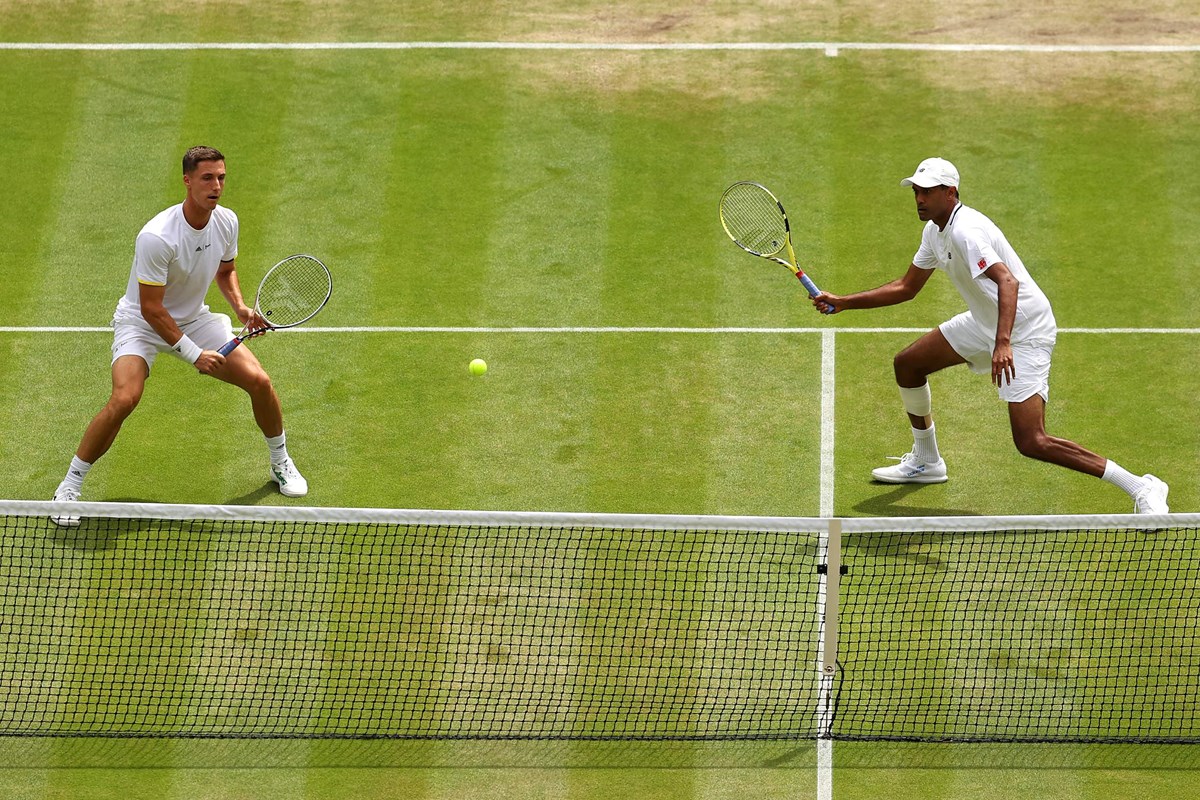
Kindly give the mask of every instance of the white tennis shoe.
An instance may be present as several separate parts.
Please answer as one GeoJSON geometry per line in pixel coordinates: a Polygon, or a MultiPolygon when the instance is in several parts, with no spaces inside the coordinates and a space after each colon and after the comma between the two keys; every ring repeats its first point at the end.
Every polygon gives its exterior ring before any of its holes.
{"type": "Polygon", "coordinates": [[[1138,514],[1166,514],[1170,512],[1167,502],[1167,497],[1169,489],[1168,485],[1153,475],[1148,474],[1143,476],[1143,487],[1134,494],[1134,512],[1138,514]]]}
{"type": "Polygon", "coordinates": [[[308,486],[304,477],[298,472],[292,459],[290,457],[279,463],[271,463],[270,472],[271,479],[277,483],[282,494],[289,497],[304,497],[308,491],[308,486]]]}
{"type": "MultiPolygon", "coordinates": [[[[53,501],[58,502],[75,502],[80,500],[80,492],[64,484],[60,484],[53,496],[53,501]]],[[[52,522],[61,527],[76,527],[80,525],[81,521],[81,517],[72,515],[59,515],[50,517],[52,522]]]]}
{"type": "Polygon", "coordinates": [[[872,474],[874,479],[881,482],[894,484],[911,483],[923,484],[947,482],[948,478],[946,465],[944,459],[939,458],[936,463],[928,464],[917,458],[914,453],[910,452],[899,458],[889,457],[901,462],[897,465],[873,469],[872,474]]]}

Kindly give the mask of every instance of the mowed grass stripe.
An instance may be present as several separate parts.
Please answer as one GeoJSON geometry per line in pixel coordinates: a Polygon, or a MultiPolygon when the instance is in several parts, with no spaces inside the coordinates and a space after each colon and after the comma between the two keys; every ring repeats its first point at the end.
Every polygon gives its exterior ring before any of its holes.
{"type": "MultiPolygon", "coordinates": [[[[378,298],[388,305],[391,274],[379,269],[381,251],[401,235],[389,218],[393,182],[400,179],[394,143],[405,138],[414,112],[398,99],[395,85],[403,83],[393,64],[370,58],[360,66],[362,78],[350,93],[339,76],[337,59],[328,54],[297,54],[294,64],[274,75],[279,91],[288,97],[287,107],[280,116],[264,116],[261,125],[273,128],[279,143],[278,159],[267,163],[252,146],[246,149],[245,159],[266,170],[271,194],[261,200],[262,232],[259,276],[278,260],[295,252],[310,252],[325,261],[335,273],[335,292],[319,321],[337,324],[363,320],[378,298]]],[[[261,86],[248,79],[247,92],[261,92],[261,86]]],[[[240,73],[254,76],[251,62],[240,73]]]]}
{"type": "MultiPolygon", "coordinates": [[[[320,94],[300,54],[281,54],[276,58],[255,62],[242,54],[204,53],[194,56],[196,62],[185,104],[175,112],[183,117],[174,146],[182,152],[191,145],[202,144],[218,147],[226,157],[227,180],[222,203],[239,215],[238,271],[243,296],[251,303],[261,276],[277,261],[293,252],[310,250],[312,243],[296,239],[311,230],[305,210],[325,207],[325,194],[316,188],[322,162],[329,157],[296,138],[296,131],[310,116],[312,99],[320,94]]],[[[218,312],[231,313],[228,305],[217,292],[210,292],[209,305],[218,312]]],[[[180,182],[175,192],[182,201],[183,187],[180,182]]]]}
{"type": "MultiPolygon", "coordinates": [[[[346,290],[335,284],[352,320],[381,326],[402,318],[411,325],[437,320],[456,325],[476,323],[489,287],[483,281],[488,232],[502,215],[497,208],[505,175],[502,119],[509,101],[503,88],[510,79],[490,61],[473,58],[457,60],[429,54],[412,58],[380,57],[365,79],[380,97],[375,112],[387,138],[390,170],[371,177],[386,184],[385,211],[379,231],[369,232],[376,244],[369,259],[363,259],[353,238],[346,241],[345,267],[372,273],[377,292],[359,294],[353,284],[346,290]]],[[[332,267],[336,280],[340,268],[335,258],[332,267]]],[[[356,224],[348,229],[352,235],[359,229],[356,224]]]]}
{"type": "MultiPolygon", "coordinates": [[[[30,193],[30,209],[42,204],[45,223],[37,240],[37,267],[24,272],[25,280],[14,281],[13,297],[40,297],[16,311],[18,316],[29,318],[31,310],[53,306],[72,319],[107,319],[124,287],[136,228],[163,206],[153,191],[122,191],[129,184],[140,185],[144,169],[159,174],[180,156],[171,154],[174,124],[156,118],[157,96],[154,84],[164,70],[143,66],[147,77],[139,83],[127,82],[109,74],[105,57],[49,57],[24,68],[27,95],[38,98],[27,86],[54,86],[57,103],[49,106],[62,115],[58,120],[34,113],[27,117],[32,128],[55,131],[47,141],[57,143],[64,156],[47,159],[48,173],[55,180],[30,193]],[[103,308],[93,300],[94,287],[103,287],[103,308]],[[127,227],[112,223],[114,219],[140,219],[127,227]]],[[[8,344],[13,358],[1,360],[21,378],[4,384],[15,389],[28,385],[29,375],[41,374],[40,385],[49,386],[67,380],[79,405],[56,414],[45,414],[45,395],[19,390],[8,404],[12,419],[22,426],[19,452],[40,454],[36,459],[5,458],[26,474],[31,483],[49,492],[61,477],[91,411],[98,409],[106,390],[109,344],[38,339],[8,344]],[[48,355],[56,366],[51,376],[36,365],[48,355]],[[80,364],[79,375],[64,365],[80,364]]],[[[27,174],[32,162],[27,162],[13,174],[27,174]]]]}
{"type": "MultiPolygon", "coordinates": [[[[478,305],[466,310],[475,321],[502,318],[534,325],[547,320],[608,318],[614,310],[603,294],[613,268],[610,231],[604,222],[619,202],[612,189],[622,170],[613,135],[621,120],[599,105],[591,90],[575,95],[558,76],[560,69],[573,76],[586,67],[557,58],[547,64],[527,64],[519,56],[507,56],[500,61],[506,78],[497,83],[504,105],[498,118],[493,195],[484,218],[478,305]]],[[[541,413],[510,402],[517,414],[487,418],[479,434],[484,439],[510,440],[509,425],[542,432],[534,447],[540,454],[529,478],[545,486],[571,507],[590,507],[597,475],[613,462],[605,447],[605,402],[610,375],[603,342],[570,342],[556,337],[537,346],[522,344],[521,349],[539,350],[548,377],[536,379],[543,397],[554,398],[541,413]]],[[[525,367],[513,358],[521,351],[483,335],[473,335],[461,363],[477,352],[494,366],[496,382],[518,376],[525,367]]],[[[459,463],[471,465],[472,438],[460,439],[459,463]]],[[[506,484],[519,479],[509,473],[506,484]]]]}
{"type": "Polygon", "coordinates": [[[247,769],[228,769],[217,767],[202,768],[177,768],[165,772],[165,777],[169,778],[169,791],[164,795],[157,795],[171,800],[225,800],[229,798],[287,798],[323,800],[338,796],[332,793],[317,793],[308,791],[309,775],[306,769],[277,769],[268,767],[247,769]]]}
{"type": "MultiPolygon", "coordinates": [[[[70,185],[69,175],[81,125],[76,111],[81,103],[81,68],[85,58],[81,55],[53,58],[8,55],[0,59],[0,103],[5,108],[7,145],[0,149],[0,170],[7,176],[8,192],[22,201],[11,204],[0,220],[0,260],[23,272],[23,280],[9,280],[0,298],[0,319],[29,319],[35,293],[43,287],[36,278],[54,269],[46,247],[56,228],[58,206],[66,196],[79,203],[79,187],[70,185]],[[51,82],[58,88],[54,94],[30,91],[22,77],[35,73],[38,80],[51,82]]],[[[1,373],[9,359],[0,359],[1,373]]]]}
{"type": "Polygon", "coordinates": [[[1176,268],[1178,252],[1193,252],[1200,243],[1200,233],[1194,223],[1200,219],[1195,190],[1174,179],[1181,159],[1191,162],[1200,139],[1192,130],[1178,130],[1179,121],[1134,111],[1116,115],[1095,110],[1074,115],[1074,119],[1049,120],[1073,131],[1076,142],[1071,152],[1048,150],[1043,154],[1046,182],[1025,175],[1026,192],[1046,194],[1044,224],[1016,225],[1028,212],[1020,207],[1019,197],[1008,197],[993,218],[1013,232],[1009,235],[1054,303],[1060,322],[1141,327],[1187,325],[1193,318],[1180,312],[1200,303],[1200,291],[1185,270],[1176,268]],[[1164,186],[1162,201],[1154,203],[1156,211],[1127,224],[1129,199],[1124,180],[1115,176],[1112,153],[1143,152],[1136,182],[1164,186]],[[1131,286],[1151,280],[1159,297],[1172,297],[1172,302],[1123,302],[1131,286]],[[1104,296],[1097,298],[1079,281],[1082,274],[1104,296]],[[1109,314],[1096,314],[1101,303],[1108,305],[1109,314]],[[1119,316],[1111,310],[1119,303],[1119,316]],[[1088,233],[1091,241],[1080,241],[1088,233]]]}
{"type": "MultiPolygon", "coordinates": [[[[716,312],[712,275],[693,270],[693,260],[707,249],[705,240],[689,237],[701,201],[708,210],[713,187],[705,185],[706,172],[694,170],[694,159],[708,161],[716,149],[704,132],[710,125],[706,112],[687,95],[665,92],[663,84],[673,82],[678,64],[661,64],[661,81],[645,81],[650,62],[641,54],[623,54],[594,71],[590,81],[579,63],[567,75],[583,83],[597,112],[613,121],[608,203],[596,220],[611,242],[607,260],[599,264],[603,279],[599,319],[653,320],[673,316],[684,307],[693,319],[711,320],[716,312]]],[[[608,411],[595,420],[598,455],[588,466],[608,494],[621,483],[635,489],[642,503],[662,509],[703,505],[710,489],[698,476],[708,476],[704,466],[712,464],[713,408],[710,401],[720,380],[715,342],[670,338],[660,343],[601,338],[596,341],[599,365],[608,365],[608,411]],[[623,452],[632,457],[633,473],[623,477],[605,467],[623,452]]]]}
{"type": "MultiPolygon", "coordinates": [[[[674,441],[703,429],[673,410],[688,399],[673,394],[696,391],[683,364],[725,358],[711,344],[697,349],[694,335],[636,336],[627,350],[630,366],[620,369],[578,359],[577,335],[492,337],[487,344],[492,370],[480,380],[466,374],[464,352],[479,352],[471,339],[438,334],[405,335],[398,351],[392,334],[358,334],[358,347],[346,348],[341,337],[266,336],[253,344],[284,394],[294,450],[314,470],[312,503],[378,506],[590,510],[645,510],[630,500],[629,476],[638,475],[660,504],[678,491],[666,476],[629,460],[665,457],[599,439],[585,425],[578,385],[592,370],[614,382],[594,399],[599,413],[612,413],[621,397],[645,398],[646,409],[627,403],[626,422],[634,426],[642,414],[662,414],[654,424],[674,452],[690,459],[701,442],[674,441]],[[581,486],[564,478],[563,461],[606,453],[608,467],[581,486]],[[459,447],[470,465],[453,484],[441,477],[459,463],[446,456],[446,446],[459,447]],[[579,499],[586,487],[599,487],[593,501],[579,499]],[[641,363],[654,366],[649,378],[638,377],[641,363]]],[[[957,474],[970,474],[978,462],[1012,471],[1025,490],[1015,497],[1005,488],[960,481],[919,491],[884,490],[863,481],[870,467],[905,445],[906,430],[888,369],[892,357],[913,335],[881,333],[839,338],[837,508],[840,513],[1012,513],[1014,507],[1060,513],[1127,510],[1125,496],[1089,478],[1021,459],[1012,448],[1003,410],[986,380],[949,369],[933,381],[943,449],[954,461],[957,474]]],[[[284,502],[266,482],[258,434],[233,389],[197,380],[182,365],[166,360],[157,368],[143,407],[128,423],[117,446],[88,480],[90,498],[212,502],[284,502]],[[214,439],[231,449],[228,460],[240,466],[215,483],[195,481],[195,470],[171,455],[178,447],[210,457],[214,439]],[[170,413],[177,424],[164,427],[162,415],[170,413]]],[[[1187,401],[1189,383],[1163,380],[1149,396],[1127,364],[1145,354],[1145,337],[1114,336],[1062,337],[1057,352],[1047,426],[1139,472],[1154,471],[1173,483],[1172,504],[1178,511],[1194,508],[1194,492],[1173,476],[1186,473],[1188,448],[1145,451],[1145,442],[1194,441],[1187,401]],[[1091,390],[1106,386],[1106,415],[1091,415],[1091,390]],[[1119,424],[1141,416],[1142,425],[1119,424]]],[[[817,344],[780,336],[740,336],[717,399],[743,414],[741,442],[732,426],[707,434],[732,437],[730,446],[716,445],[728,460],[722,506],[741,506],[745,513],[816,513],[791,505],[811,498],[802,491],[784,492],[758,473],[811,475],[800,463],[816,454],[804,445],[801,420],[817,421],[817,396],[808,404],[797,391],[809,374],[814,394],[819,367],[794,361],[800,353],[816,359],[817,344]],[[795,413],[777,410],[779,400],[798,403],[795,413]]],[[[44,498],[60,477],[92,405],[106,397],[106,371],[83,370],[42,379],[50,395],[79,397],[76,410],[46,415],[27,392],[22,436],[8,446],[31,457],[7,460],[15,494],[44,498]]],[[[44,337],[21,336],[28,370],[47,376],[47,366],[71,358],[106,363],[108,340],[90,337],[79,343],[49,338],[62,352],[48,351],[44,337]]],[[[1162,364],[1187,363],[1200,342],[1192,337],[1151,337],[1162,364]]]]}
{"type": "MultiPolygon", "coordinates": [[[[236,76],[239,110],[220,120],[219,136],[233,140],[228,150],[232,175],[237,175],[242,242],[239,264],[244,295],[251,301],[263,274],[278,260],[298,251],[312,253],[331,265],[335,277],[334,292],[320,319],[334,324],[368,320],[376,297],[389,297],[384,288],[404,283],[376,267],[387,260],[379,255],[393,237],[388,196],[397,174],[394,143],[403,137],[408,110],[397,104],[390,73],[382,64],[364,68],[353,91],[348,91],[328,53],[311,53],[270,60],[263,70],[244,54],[218,54],[211,69],[236,76]],[[257,100],[264,92],[276,99],[266,103],[257,100]]],[[[355,382],[331,379],[329,370],[307,349],[288,347],[286,342],[261,339],[250,344],[272,376],[281,400],[291,453],[303,464],[325,465],[327,472],[308,476],[328,492],[333,474],[345,469],[350,486],[364,474],[354,437],[344,431],[371,431],[371,424],[357,418],[355,382]]],[[[276,494],[268,482],[260,432],[248,425],[225,442],[224,477],[230,488],[240,483],[257,498],[276,494]]],[[[370,363],[358,355],[371,342],[344,340],[318,357],[371,370],[397,361],[391,354],[370,363]]],[[[225,312],[228,304],[215,293],[210,293],[210,305],[225,312]]],[[[306,502],[324,502],[318,490],[306,502]]],[[[228,402],[242,404],[240,396],[228,402]]]]}
{"type": "Polygon", "coordinates": [[[74,156],[64,174],[64,185],[56,200],[52,233],[46,240],[45,269],[38,271],[34,291],[40,301],[72,320],[93,319],[97,311],[107,323],[118,298],[124,293],[136,235],[143,224],[169,204],[182,200],[180,157],[176,143],[180,123],[175,116],[183,107],[191,59],[162,58],[149,54],[140,55],[135,69],[146,77],[127,81],[104,54],[91,54],[80,66],[80,89],[70,141],[65,145],[74,156]],[[102,290],[105,308],[98,306],[91,292],[80,290],[81,282],[102,290]],[[84,202],[84,187],[95,196],[84,202]]]}
{"type": "Polygon", "coordinates": [[[476,210],[484,238],[477,254],[468,251],[464,267],[478,258],[484,269],[474,282],[480,294],[475,320],[503,318],[515,324],[543,324],[549,319],[581,320],[610,318],[614,305],[604,294],[610,283],[623,277],[622,251],[613,249],[613,231],[605,221],[635,199],[618,191],[623,177],[635,168],[620,150],[619,136],[633,123],[625,109],[614,106],[604,90],[602,71],[597,86],[589,85],[582,66],[558,56],[543,64],[525,64],[520,57],[508,55],[485,61],[508,77],[497,84],[504,105],[494,123],[498,126],[492,198],[481,198],[487,207],[476,210]]]}

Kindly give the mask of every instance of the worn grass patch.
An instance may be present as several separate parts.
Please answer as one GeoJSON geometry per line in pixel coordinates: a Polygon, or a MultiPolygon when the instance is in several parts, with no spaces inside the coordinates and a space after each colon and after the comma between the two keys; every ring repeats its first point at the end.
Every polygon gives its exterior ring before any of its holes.
{"type": "Polygon", "coordinates": [[[663,0],[609,2],[545,0],[450,3],[422,0],[399,5],[383,0],[275,0],[266,4],[252,0],[169,1],[154,4],[154,14],[147,14],[144,0],[0,0],[0,28],[6,41],[272,41],[499,40],[610,42],[814,41],[862,41],[1079,44],[1193,44],[1200,35],[1200,21],[1190,0],[1149,0],[1131,8],[1127,2],[1071,0],[1049,4],[1028,0],[999,5],[989,0],[939,0],[917,5],[877,0],[821,0],[817,2],[702,0],[686,4],[663,0]]]}

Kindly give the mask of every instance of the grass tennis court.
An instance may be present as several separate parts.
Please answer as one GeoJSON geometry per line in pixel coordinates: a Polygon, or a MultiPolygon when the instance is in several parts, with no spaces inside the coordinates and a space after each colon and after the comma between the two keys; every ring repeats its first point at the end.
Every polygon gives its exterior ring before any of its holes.
{"type": "MultiPolygon", "coordinates": [[[[1059,326],[1047,427],[1170,485],[1172,511],[1200,509],[1193,473],[1200,441],[1193,369],[1200,355],[1193,256],[1200,248],[1198,53],[838,51],[480,50],[0,50],[0,164],[9,200],[0,219],[0,496],[48,500],[87,422],[107,397],[110,336],[103,332],[32,332],[30,326],[104,327],[127,279],[134,235],[150,216],[181,199],[177,160],[189,144],[214,144],[228,156],[227,205],[241,217],[239,273],[247,291],[283,255],[312,251],[335,271],[334,299],[315,324],[329,328],[448,328],[287,333],[252,341],[282,396],[291,450],[313,488],[305,505],[809,516],[820,514],[823,330],[835,331],[832,511],[840,516],[1128,512],[1126,496],[1099,481],[1020,458],[1011,444],[1003,408],[984,379],[956,369],[933,379],[934,408],[951,482],[918,489],[872,485],[868,471],[910,444],[890,370],[895,351],[926,330],[962,307],[943,275],[907,306],[821,318],[786,271],[742,254],[722,234],[715,209],[722,189],[736,179],[762,180],[789,206],[800,258],[820,285],[844,293],[897,278],[916,250],[921,228],[901,179],[929,154],[951,157],[963,172],[962,198],[997,221],[1053,303],[1059,326]],[[642,327],[771,329],[736,333],[632,331],[642,327]],[[487,358],[489,374],[473,379],[465,368],[472,357],[487,358]],[[567,329],[492,333],[465,328],[567,329]]],[[[1200,28],[1187,2],[1160,0],[1127,11],[1021,3],[1005,11],[973,2],[913,8],[889,2],[781,4],[415,3],[164,3],[149,15],[138,2],[0,2],[0,38],[6,42],[418,41],[781,42],[1196,44],[1200,28]]],[[[436,744],[105,742],[0,740],[0,794],[9,797],[653,797],[809,797],[813,786],[813,745],[436,744]]],[[[834,797],[1186,797],[1197,793],[1194,747],[837,745],[834,797]]],[[[140,406],[86,483],[86,499],[283,505],[266,475],[265,451],[242,394],[161,357],[140,406]]]]}

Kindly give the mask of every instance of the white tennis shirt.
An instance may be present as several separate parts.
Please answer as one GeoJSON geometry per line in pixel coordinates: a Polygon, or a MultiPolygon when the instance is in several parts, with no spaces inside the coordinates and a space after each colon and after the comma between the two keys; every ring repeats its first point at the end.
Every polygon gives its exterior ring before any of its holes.
{"type": "Polygon", "coordinates": [[[204,301],[221,263],[236,258],[239,225],[236,213],[217,205],[204,229],[196,230],[185,219],[181,203],[166,209],[147,222],[136,238],[135,251],[126,293],[118,302],[114,320],[142,320],[139,285],[165,286],[164,306],[178,325],[191,322],[208,309],[204,301]]]}
{"type": "Polygon", "coordinates": [[[1056,322],[1048,299],[1034,280],[999,228],[987,217],[976,210],[959,203],[952,213],[945,229],[940,231],[935,221],[928,221],[923,231],[921,244],[912,262],[921,269],[943,269],[967,304],[972,317],[990,337],[994,338],[998,324],[998,285],[983,275],[996,262],[1003,262],[1019,283],[1016,313],[1011,339],[1013,343],[1032,340],[1053,340],[1056,335],[1056,322]]]}

